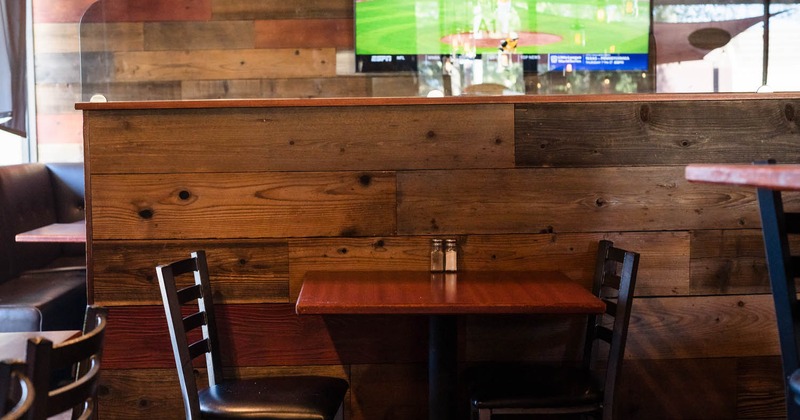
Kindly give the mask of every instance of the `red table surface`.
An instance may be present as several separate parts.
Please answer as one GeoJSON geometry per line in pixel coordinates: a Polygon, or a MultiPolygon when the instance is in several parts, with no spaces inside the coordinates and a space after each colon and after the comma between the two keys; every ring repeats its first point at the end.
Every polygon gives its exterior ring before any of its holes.
{"type": "Polygon", "coordinates": [[[312,271],[306,274],[296,305],[296,313],[301,314],[507,314],[517,313],[578,314],[601,313],[606,309],[604,303],[583,286],[557,271],[539,272],[486,271],[462,272],[451,274],[415,271],[312,271]]]}

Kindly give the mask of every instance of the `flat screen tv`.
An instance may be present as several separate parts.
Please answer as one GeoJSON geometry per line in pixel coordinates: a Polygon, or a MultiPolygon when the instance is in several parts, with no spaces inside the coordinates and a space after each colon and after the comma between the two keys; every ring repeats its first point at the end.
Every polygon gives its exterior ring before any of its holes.
{"type": "Polygon", "coordinates": [[[479,58],[488,54],[512,55],[520,61],[526,71],[559,70],[647,71],[650,22],[650,2],[645,0],[476,0],[468,1],[446,0],[355,0],[355,38],[356,70],[360,72],[417,71],[424,61],[451,59],[455,57],[479,58]]]}

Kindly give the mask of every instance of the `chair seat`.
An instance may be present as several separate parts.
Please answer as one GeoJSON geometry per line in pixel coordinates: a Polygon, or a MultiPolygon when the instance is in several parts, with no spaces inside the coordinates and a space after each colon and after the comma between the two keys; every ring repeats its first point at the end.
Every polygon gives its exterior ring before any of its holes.
{"type": "Polygon", "coordinates": [[[286,420],[316,420],[331,419],[335,416],[349,385],[344,379],[314,376],[291,376],[289,377],[270,377],[229,381],[199,391],[200,408],[204,418],[238,418],[286,420]]]}
{"type": "Polygon", "coordinates": [[[473,381],[470,391],[471,404],[477,409],[494,408],[522,408],[591,406],[595,405],[599,406],[602,401],[603,395],[599,380],[588,370],[575,367],[567,367],[543,365],[495,365],[480,367],[472,370],[468,375],[473,381]]]}

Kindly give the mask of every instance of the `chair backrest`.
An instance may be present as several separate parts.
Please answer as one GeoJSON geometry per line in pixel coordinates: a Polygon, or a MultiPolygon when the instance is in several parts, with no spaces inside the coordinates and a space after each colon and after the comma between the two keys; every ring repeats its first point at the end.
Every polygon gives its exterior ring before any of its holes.
{"type": "Polygon", "coordinates": [[[587,326],[583,362],[589,369],[596,353],[596,341],[602,341],[609,344],[604,385],[603,418],[612,418],[614,396],[623,360],[639,262],[639,254],[615,247],[611,241],[601,240],[598,247],[593,288],[593,293],[601,298],[606,303],[606,310],[604,314],[589,317],[587,326]]]}
{"type": "Polygon", "coordinates": [[[26,356],[27,370],[33,384],[36,395],[33,405],[26,418],[32,420],[41,420],[72,409],[72,418],[86,419],[95,417],[97,387],[108,311],[103,307],[89,306],[86,312],[85,330],[79,337],[57,344],[40,337],[28,340],[26,356]],[[73,372],[72,380],[61,382],[54,385],[51,383],[54,376],[63,371],[73,372]]]}
{"type": "MultiPolygon", "coordinates": [[[[767,264],[778,328],[785,387],[785,393],[788,418],[800,420],[800,406],[795,400],[789,381],[790,376],[800,368],[800,308],[798,304],[795,278],[800,277],[800,257],[792,255],[789,244],[789,235],[800,234],[800,213],[783,211],[782,192],[758,187],[757,192],[767,264]]],[[[773,161],[759,163],[775,163],[773,161]]]]}
{"type": "Polygon", "coordinates": [[[13,420],[22,419],[32,407],[35,394],[32,383],[25,373],[25,364],[17,360],[5,360],[0,362],[0,420],[13,420]]]}
{"type": "Polygon", "coordinates": [[[200,250],[192,253],[189,258],[156,267],[160,287],[171,339],[187,419],[195,419],[200,417],[200,409],[197,386],[193,372],[192,360],[205,354],[209,385],[212,386],[222,381],[222,366],[219,354],[219,348],[214,310],[205,252],[200,250]],[[179,289],[176,284],[176,277],[193,274],[195,284],[179,289]],[[197,329],[201,330],[201,338],[190,344],[188,335],[197,329]],[[191,307],[191,313],[184,317],[182,307],[191,307]]]}

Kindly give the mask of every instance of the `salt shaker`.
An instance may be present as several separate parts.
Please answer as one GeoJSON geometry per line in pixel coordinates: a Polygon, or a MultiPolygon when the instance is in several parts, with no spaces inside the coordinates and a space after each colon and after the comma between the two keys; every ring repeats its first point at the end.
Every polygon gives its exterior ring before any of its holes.
{"type": "Polygon", "coordinates": [[[430,266],[431,272],[440,272],[444,270],[444,253],[442,247],[442,239],[432,239],[431,244],[431,252],[430,256],[431,258],[430,266]]]}
{"type": "Polygon", "coordinates": [[[456,239],[447,239],[445,242],[444,257],[445,261],[444,266],[444,270],[447,272],[453,272],[457,271],[457,254],[456,239]]]}

